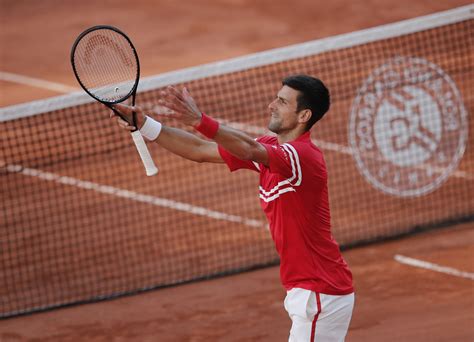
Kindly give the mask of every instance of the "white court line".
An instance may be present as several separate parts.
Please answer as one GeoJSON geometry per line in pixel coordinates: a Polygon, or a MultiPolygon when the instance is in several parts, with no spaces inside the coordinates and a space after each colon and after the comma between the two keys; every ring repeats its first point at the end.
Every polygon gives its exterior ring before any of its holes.
{"type": "Polygon", "coordinates": [[[115,196],[139,202],[167,208],[214,219],[243,224],[255,228],[263,228],[267,229],[268,225],[262,221],[242,217],[208,209],[203,207],[195,206],[190,204],[159,197],[152,196],[114,187],[77,179],[72,177],[64,176],[36,169],[22,167],[21,165],[8,165],[3,165],[8,172],[21,174],[64,185],[73,186],[83,189],[89,190],[104,194],[115,196]]]}
{"type": "Polygon", "coordinates": [[[16,83],[23,84],[29,86],[50,90],[61,93],[69,93],[74,92],[79,90],[79,88],[66,85],[59,83],[44,80],[30,77],[22,75],[12,73],[0,71],[0,80],[16,83]]]}
{"type": "Polygon", "coordinates": [[[421,268],[437,272],[455,276],[464,278],[474,280],[474,273],[466,272],[462,271],[449,267],[442,266],[432,263],[412,258],[396,254],[394,258],[397,262],[415,267],[421,268]]]}

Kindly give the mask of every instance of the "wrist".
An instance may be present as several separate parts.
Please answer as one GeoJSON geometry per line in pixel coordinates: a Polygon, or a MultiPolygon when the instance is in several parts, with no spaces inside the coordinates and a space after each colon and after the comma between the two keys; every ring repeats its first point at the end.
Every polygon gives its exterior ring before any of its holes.
{"type": "Polygon", "coordinates": [[[210,139],[213,139],[217,133],[217,132],[219,128],[219,122],[210,117],[203,113],[202,114],[201,121],[196,125],[194,127],[196,130],[205,136],[210,139]]]}
{"type": "Polygon", "coordinates": [[[145,121],[143,125],[139,130],[142,136],[148,140],[153,141],[157,139],[161,132],[162,126],[160,122],[155,120],[148,116],[145,116],[145,121]]]}

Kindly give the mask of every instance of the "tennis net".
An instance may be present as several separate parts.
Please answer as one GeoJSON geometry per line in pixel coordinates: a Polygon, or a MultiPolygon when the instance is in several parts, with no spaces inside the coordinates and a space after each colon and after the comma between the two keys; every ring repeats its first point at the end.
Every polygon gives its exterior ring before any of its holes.
{"type": "MultiPolygon", "coordinates": [[[[0,238],[0,317],[8,317],[70,304],[87,302],[277,264],[278,259],[258,201],[258,176],[254,173],[241,171],[231,175],[224,165],[196,164],[174,156],[155,145],[149,145],[161,172],[157,177],[147,178],[129,136],[109,122],[107,110],[80,92],[64,96],[0,109],[1,144],[0,149],[1,205],[0,238]]],[[[312,140],[324,151],[328,169],[333,233],[343,248],[413,233],[421,230],[474,220],[474,147],[468,115],[474,108],[473,5],[452,10],[379,27],[146,78],[140,83],[137,104],[151,109],[157,102],[159,89],[167,85],[186,85],[204,111],[222,122],[256,136],[268,134],[266,107],[276,94],[285,75],[301,73],[315,75],[327,83],[332,95],[332,109],[312,131],[312,140]]]]}

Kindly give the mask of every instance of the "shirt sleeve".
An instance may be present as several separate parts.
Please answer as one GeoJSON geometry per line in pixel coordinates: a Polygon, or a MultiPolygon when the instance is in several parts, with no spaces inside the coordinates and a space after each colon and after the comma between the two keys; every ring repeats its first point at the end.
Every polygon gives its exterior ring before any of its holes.
{"type": "Polygon", "coordinates": [[[268,155],[268,167],[271,173],[277,173],[286,178],[289,183],[295,186],[301,184],[302,174],[301,170],[300,159],[297,150],[292,144],[287,143],[279,145],[280,144],[275,145],[263,143],[261,144],[266,148],[268,155]]]}
{"type": "Polygon", "coordinates": [[[218,146],[218,151],[219,153],[231,172],[241,169],[248,169],[254,171],[259,172],[260,168],[259,164],[255,162],[247,160],[242,160],[236,157],[220,146],[218,146]]]}

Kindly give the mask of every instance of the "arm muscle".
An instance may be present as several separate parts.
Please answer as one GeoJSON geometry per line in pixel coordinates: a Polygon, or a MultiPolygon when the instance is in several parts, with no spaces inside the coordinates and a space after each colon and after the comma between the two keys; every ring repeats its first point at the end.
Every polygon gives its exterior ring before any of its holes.
{"type": "Polygon", "coordinates": [[[186,131],[180,129],[164,126],[162,126],[162,130],[159,137],[154,141],[164,148],[173,153],[187,159],[198,162],[224,163],[224,162],[218,151],[217,144],[213,142],[202,139],[186,131]]]}

